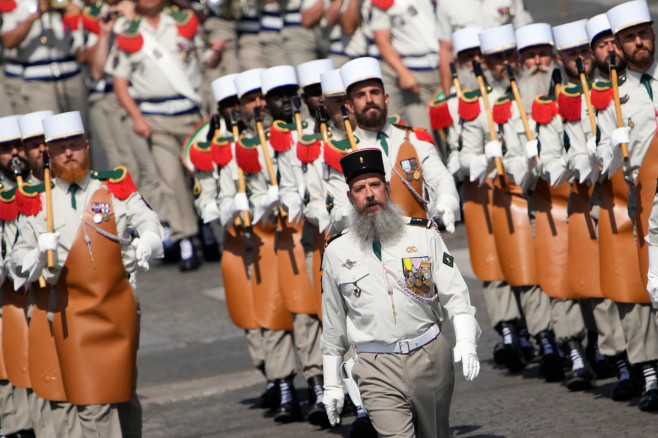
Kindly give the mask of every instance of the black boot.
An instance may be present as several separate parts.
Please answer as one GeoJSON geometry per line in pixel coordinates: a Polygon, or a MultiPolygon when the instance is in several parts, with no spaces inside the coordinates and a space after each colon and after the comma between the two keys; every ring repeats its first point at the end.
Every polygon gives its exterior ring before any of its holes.
{"type": "Polygon", "coordinates": [[[511,371],[518,371],[524,369],[526,365],[526,361],[522,353],[516,329],[516,325],[514,321],[505,321],[501,323],[501,328],[500,330],[503,337],[503,344],[497,344],[494,350],[494,359],[495,361],[504,365],[511,371]]]}
{"type": "Polygon", "coordinates": [[[206,262],[215,262],[220,260],[221,256],[219,244],[216,238],[211,224],[206,224],[200,223],[198,237],[201,242],[202,246],[203,260],[206,262]]]}
{"type": "Polygon", "coordinates": [[[278,384],[280,397],[280,405],[274,416],[274,421],[281,423],[288,423],[301,420],[302,416],[300,407],[292,378],[287,378],[278,380],[278,384]]]}
{"type": "Polygon", "coordinates": [[[357,407],[355,410],[355,414],[356,418],[350,427],[349,438],[377,438],[378,435],[372,423],[365,410],[361,407],[357,407]]]}
{"type": "Polygon", "coordinates": [[[618,381],[612,392],[612,399],[616,401],[626,401],[638,395],[639,389],[637,384],[631,373],[631,367],[625,352],[616,356],[608,358],[608,361],[615,364],[617,371],[617,375],[618,381]]]}
{"type": "Polygon", "coordinates": [[[201,259],[199,253],[197,242],[195,238],[186,238],[179,241],[180,254],[179,269],[180,271],[185,272],[195,270],[199,268],[201,264],[201,259]]]}
{"type": "Polygon", "coordinates": [[[163,264],[174,264],[178,262],[180,258],[180,247],[171,239],[172,235],[171,228],[167,222],[162,222],[164,233],[163,247],[164,251],[163,264]]]}
{"type": "Polygon", "coordinates": [[[276,382],[268,381],[265,391],[261,394],[260,399],[259,406],[263,409],[267,409],[272,411],[279,407],[280,401],[280,397],[278,385],[277,386],[276,382]]]}
{"type": "Polygon", "coordinates": [[[644,379],[644,388],[638,406],[641,411],[650,412],[658,411],[658,384],[656,372],[656,362],[649,362],[641,364],[641,368],[644,379]]]}
{"type": "Polygon", "coordinates": [[[567,344],[567,347],[571,361],[571,371],[568,372],[566,376],[567,379],[566,384],[567,388],[572,391],[578,391],[588,389],[591,387],[593,378],[593,372],[582,346],[578,340],[570,339],[567,344]]]}
{"type": "Polygon", "coordinates": [[[530,339],[530,334],[525,326],[518,327],[517,334],[519,339],[519,343],[523,356],[527,363],[531,363],[536,362],[539,358],[536,350],[530,339]]]}
{"type": "Polygon", "coordinates": [[[541,355],[539,369],[541,374],[547,382],[561,381],[564,377],[564,373],[562,365],[562,360],[559,356],[553,333],[548,330],[544,330],[537,335],[537,342],[540,347],[541,355]]]}
{"type": "Polygon", "coordinates": [[[617,372],[615,364],[609,361],[606,356],[602,355],[599,350],[598,341],[598,332],[594,331],[588,331],[588,345],[586,349],[586,354],[588,359],[593,366],[593,369],[597,379],[601,379],[610,378],[616,376],[617,372]]]}
{"type": "Polygon", "coordinates": [[[328,428],[330,425],[324,405],[322,402],[323,390],[323,376],[321,375],[311,377],[308,381],[309,400],[310,410],[307,417],[309,422],[314,425],[324,428],[328,428]]]}
{"type": "Polygon", "coordinates": [[[7,435],[2,435],[6,438],[35,438],[36,435],[32,429],[26,429],[28,430],[23,430],[7,435]]]}

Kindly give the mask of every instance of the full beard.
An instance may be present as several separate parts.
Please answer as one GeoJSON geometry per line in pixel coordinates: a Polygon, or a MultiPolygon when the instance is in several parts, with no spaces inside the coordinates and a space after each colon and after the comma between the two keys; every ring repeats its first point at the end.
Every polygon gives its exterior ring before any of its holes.
{"type": "Polygon", "coordinates": [[[387,116],[387,108],[383,108],[373,103],[369,105],[365,108],[363,112],[355,112],[355,117],[357,122],[359,126],[366,128],[371,128],[378,129],[382,127],[386,122],[387,116]],[[378,111],[368,111],[372,108],[376,109],[378,111]]]}
{"type": "MultiPolygon", "coordinates": [[[[599,70],[600,74],[610,75],[610,65],[609,60],[601,61],[600,62],[597,58],[594,63],[597,69],[599,70]]],[[[627,64],[626,58],[617,56],[616,59],[616,69],[619,75],[620,74],[625,71],[627,64]]]]}
{"type": "Polygon", "coordinates": [[[465,65],[458,66],[458,77],[460,82],[460,86],[463,90],[468,89],[472,89],[474,90],[479,89],[479,85],[477,81],[477,78],[473,72],[472,68],[465,65]]]}
{"type": "MultiPolygon", "coordinates": [[[[0,173],[7,179],[11,181],[16,182],[17,178],[10,160],[9,165],[5,166],[0,164],[0,173]]],[[[19,156],[18,158],[21,164],[21,168],[20,175],[24,180],[28,178],[31,172],[31,169],[28,161],[19,156]]]]}
{"type": "MultiPolygon", "coordinates": [[[[378,240],[382,243],[393,244],[397,242],[402,236],[404,232],[404,221],[402,213],[398,205],[393,203],[389,200],[378,214],[369,215],[353,208],[350,214],[350,228],[359,238],[363,243],[378,240]]],[[[377,201],[366,206],[377,205],[377,201]]]]}
{"type": "Polygon", "coordinates": [[[524,107],[528,113],[531,110],[533,101],[537,95],[548,94],[550,85],[553,67],[547,67],[539,65],[523,71],[518,80],[519,91],[521,95],[524,107]]]}
{"type": "Polygon", "coordinates": [[[634,48],[631,54],[624,50],[624,55],[626,59],[639,68],[643,70],[648,69],[652,65],[654,61],[655,49],[655,45],[652,43],[649,47],[645,46],[641,48],[634,48]]]}
{"type": "Polygon", "coordinates": [[[52,160],[51,164],[53,171],[57,178],[69,183],[76,183],[81,181],[86,177],[89,172],[90,167],[89,156],[85,155],[81,161],[70,161],[62,166],[52,160]]]}

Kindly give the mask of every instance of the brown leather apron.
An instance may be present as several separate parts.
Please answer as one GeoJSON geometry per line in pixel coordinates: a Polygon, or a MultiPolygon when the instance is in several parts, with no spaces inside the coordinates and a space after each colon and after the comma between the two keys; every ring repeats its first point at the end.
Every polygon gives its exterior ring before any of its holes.
{"type": "Polygon", "coordinates": [[[122,261],[120,245],[87,226],[86,229],[95,264],[91,259],[85,240],[84,227],[86,222],[113,235],[117,233],[111,194],[104,188],[100,188],[93,195],[83,214],[81,222],[56,286],[57,300],[53,325],[54,338],[68,401],[76,405],[119,403],[129,401],[134,391],[134,377],[138,337],[138,320],[135,300],[122,261]],[[93,222],[92,202],[108,204],[110,208],[109,220],[97,224],[93,222]]]}
{"type": "Polygon", "coordinates": [[[596,226],[590,212],[589,200],[594,188],[590,188],[585,184],[574,183],[571,188],[571,192],[569,200],[570,212],[568,227],[568,278],[569,288],[581,298],[602,298],[600,279],[599,254],[599,244],[596,232],[596,226]]]}
{"type": "Polygon", "coordinates": [[[491,214],[492,200],[492,186],[490,181],[487,181],[481,186],[476,182],[465,182],[464,217],[468,239],[470,260],[474,272],[477,278],[483,281],[500,281],[505,279],[499,262],[494,235],[491,214]]]}
{"type": "Polygon", "coordinates": [[[226,304],[230,318],[237,327],[244,329],[256,329],[260,327],[256,320],[252,286],[252,281],[248,273],[249,262],[245,247],[245,239],[243,230],[238,227],[230,227],[226,229],[221,264],[223,281],[225,290],[226,304]]]}
{"type": "MultiPolygon", "coordinates": [[[[38,288],[35,293],[35,302],[29,326],[28,336],[29,372],[34,392],[43,399],[54,401],[66,401],[67,399],[64,388],[61,370],[54,339],[51,324],[47,319],[48,306],[50,294],[50,286],[44,289],[38,288]]],[[[38,286],[34,283],[33,287],[38,286]]]]}
{"type": "Polygon", "coordinates": [[[273,330],[292,330],[292,316],[285,306],[279,284],[278,277],[277,256],[275,252],[275,239],[276,225],[261,221],[253,226],[254,240],[252,275],[253,296],[255,317],[259,326],[273,330]]]}
{"type": "Polygon", "coordinates": [[[315,314],[316,310],[312,284],[309,278],[305,260],[305,253],[301,243],[303,222],[296,224],[287,222],[287,217],[279,221],[280,226],[277,231],[277,246],[276,250],[279,286],[285,306],[290,312],[301,314],[315,314]]]}
{"type": "Polygon", "coordinates": [[[325,244],[325,233],[320,233],[318,228],[314,227],[315,235],[314,233],[313,250],[313,290],[316,313],[321,320],[322,318],[322,267],[321,269],[322,260],[325,244]]]}
{"type": "MultiPolygon", "coordinates": [[[[658,135],[655,135],[642,162],[636,183],[638,199],[637,211],[635,221],[638,251],[641,279],[644,286],[646,288],[649,263],[648,258],[648,244],[645,239],[649,231],[649,219],[654,199],[656,195],[658,172],[658,135]]],[[[643,297],[639,297],[641,301],[636,301],[643,303],[650,303],[648,292],[643,297]]]]}
{"type": "Polygon", "coordinates": [[[599,220],[600,266],[600,283],[602,292],[605,297],[618,302],[635,303],[642,302],[648,297],[640,276],[638,253],[634,235],[633,222],[629,219],[627,207],[628,187],[621,170],[614,174],[610,180],[605,180],[601,185],[601,200],[599,220]]]}
{"type": "Polygon", "coordinates": [[[425,206],[402,181],[402,177],[420,196],[423,196],[423,184],[421,164],[415,149],[409,140],[410,131],[407,129],[404,141],[399,149],[391,176],[390,182],[391,196],[391,200],[402,208],[404,216],[426,218],[427,214],[425,206]],[[406,160],[415,161],[417,168],[410,172],[405,172],[401,163],[406,160]]]}
{"type": "MultiPolygon", "coordinates": [[[[5,359],[4,357],[2,345],[0,345],[0,380],[8,380],[7,369],[6,371],[5,363],[5,359]]],[[[3,333],[2,327],[3,323],[0,323],[0,344],[2,343],[3,333]]],[[[7,282],[7,280],[4,281],[7,282]]]]}
{"type": "Polygon", "coordinates": [[[2,312],[2,346],[6,370],[9,381],[15,386],[23,388],[30,388],[32,387],[28,370],[28,328],[27,313],[29,305],[29,297],[23,293],[23,288],[18,292],[14,292],[12,281],[6,281],[2,286],[3,299],[2,312]]]}
{"type": "Polygon", "coordinates": [[[506,177],[502,183],[498,176],[494,182],[492,215],[494,234],[499,261],[506,281],[513,286],[537,285],[539,280],[536,270],[534,242],[532,235],[531,225],[528,216],[528,203],[521,193],[521,188],[513,184],[506,177]]]}
{"type": "Polygon", "coordinates": [[[537,263],[536,268],[540,286],[550,297],[560,299],[577,299],[580,297],[569,287],[568,278],[568,238],[567,207],[570,188],[568,184],[563,184],[559,187],[553,189],[545,180],[540,180],[537,184],[534,194],[536,207],[535,216],[535,255],[537,263]]]}

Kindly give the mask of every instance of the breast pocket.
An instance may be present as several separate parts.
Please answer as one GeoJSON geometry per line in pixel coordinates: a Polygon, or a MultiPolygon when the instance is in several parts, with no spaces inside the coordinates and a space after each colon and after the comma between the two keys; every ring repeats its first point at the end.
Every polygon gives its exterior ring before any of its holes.
{"type": "Polygon", "coordinates": [[[353,267],[352,269],[342,268],[337,277],[337,281],[340,292],[348,301],[355,302],[367,299],[368,293],[364,291],[366,282],[370,277],[370,273],[367,267],[353,267]]]}

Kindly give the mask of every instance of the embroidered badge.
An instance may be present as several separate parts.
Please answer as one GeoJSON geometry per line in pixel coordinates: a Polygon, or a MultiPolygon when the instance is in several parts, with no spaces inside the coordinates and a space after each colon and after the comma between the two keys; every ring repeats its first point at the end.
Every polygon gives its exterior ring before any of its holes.
{"type": "Polygon", "coordinates": [[[347,259],[341,266],[351,270],[357,262],[349,259],[347,259]]]}
{"type": "Polygon", "coordinates": [[[448,266],[452,268],[454,265],[454,257],[445,252],[443,254],[443,263],[448,266]]]}
{"type": "Polygon", "coordinates": [[[430,293],[432,283],[431,272],[431,263],[426,255],[421,257],[413,257],[403,258],[402,261],[405,286],[414,293],[418,295],[426,295],[430,293]]]}

